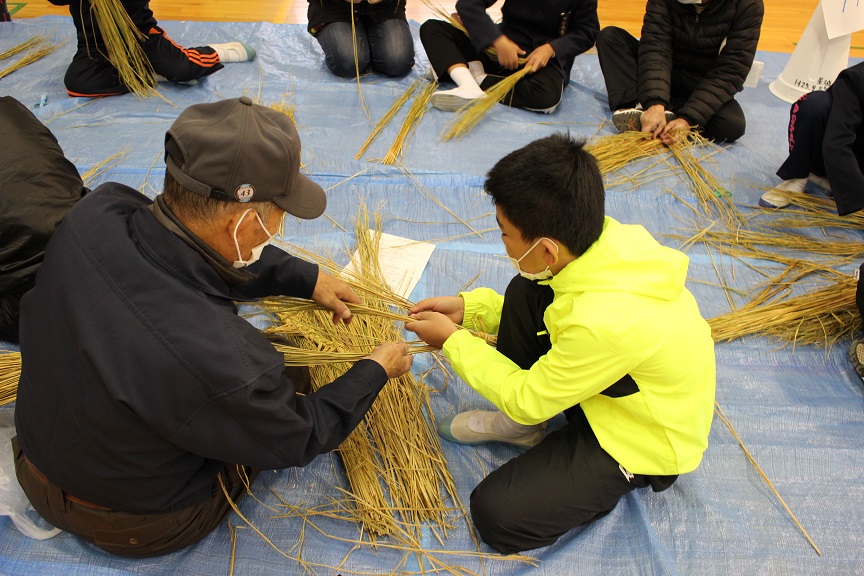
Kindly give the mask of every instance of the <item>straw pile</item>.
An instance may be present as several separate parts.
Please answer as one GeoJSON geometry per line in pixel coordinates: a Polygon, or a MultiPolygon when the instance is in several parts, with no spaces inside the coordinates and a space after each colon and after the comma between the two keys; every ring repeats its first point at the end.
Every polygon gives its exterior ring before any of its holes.
{"type": "Polygon", "coordinates": [[[856,305],[855,298],[857,280],[847,276],[826,287],[805,294],[766,304],[757,299],[738,310],[708,320],[715,342],[728,341],[752,334],[760,334],[787,345],[809,344],[829,346],[854,333],[862,324],[856,305]]]}
{"type": "Polygon", "coordinates": [[[34,36],[23,43],[8,50],[0,53],[0,60],[4,60],[22,52],[26,51],[23,57],[0,71],[0,79],[48,55],[63,45],[63,43],[55,44],[50,43],[47,39],[41,36],[34,36]]]}
{"type": "Polygon", "coordinates": [[[21,354],[16,352],[9,352],[7,353],[0,353],[0,405],[5,405],[14,402],[16,398],[18,382],[20,377],[21,369],[21,354]]]}
{"type": "Polygon", "coordinates": [[[586,143],[585,150],[591,153],[597,161],[601,174],[605,175],[620,170],[631,163],[644,158],[667,153],[667,149],[661,140],[653,138],[651,134],[635,131],[627,131],[621,133],[595,138],[586,143]]]}
{"type": "MultiPolygon", "coordinates": [[[[392,535],[406,531],[419,534],[421,524],[427,523],[440,539],[450,529],[449,516],[453,509],[444,506],[444,493],[461,508],[456,490],[442,454],[429,401],[429,390],[417,382],[411,373],[390,381],[377,398],[365,419],[338,450],[343,461],[350,486],[349,499],[355,507],[357,521],[362,523],[364,530],[373,535],[392,535]]],[[[366,313],[357,314],[350,325],[333,325],[330,311],[304,310],[294,302],[281,299],[263,300],[262,306],[276,315],[281,323],[269,332],[289,336],[297,345],[313,354],[337,355],[324,363],[318,362],[311,370],[313,390],[327,385],[350,368],[350,362],[336,362],[332,360],[363,358],[380,342],[400,340],[402,336],[393,319],[393,308],[405,310],[412,304],[392,292],[382,281],[378,260],[377,235],[368,235],[368,216],[363,212],[357,222],[357,238],[360,262],[354,262],[360,273],[347,279],[364,301],[366,313]]],[[[333,270],[337,266],[331,262],[324,266],[333,270]]],[[[300,363],[309,363],[309,357],[302,357],[300,363]]],[[[414,351],[429,350],[416,345],[414,351]]],[[[286,362],[293,364],[290,351],[286,362]]]]}
{"type": "Polygon", "coordinates": [[[525,66],[520,70],[506,77],[486,91],[484,96],[471,101],[458,111],[455,118],[445,129],[441,139],[446,141],[463,136],[475,127],[496,104],[502,102],[520,80],[532,71],[531,66],[525,66]]]}
{"type": "Polygon", "coordinates": [[[91,0],[91,10],[105,43],[110,62],[117,68],[121,82],[136,96],[145,97],[157,95],[155,72],[141,45],[146,38],[137,28],[119,0],[91,0]]]}
{"type": "Polygon", "coordinates": [[[789,209],[780,211],[772,208],[760,208],[764,211],[772,214],[772,218],[766,220],[765,224],[770,227],[783,228],[824,227],[849,228],[859,230],[864,229],[864,212],[859,211],[845,216],[839,216],[836,212],[836,205],[833,199],[806,193],[799,193],[783,191],[784,195],[789,199],[792,205],[797,206],[800,210],[793,210],[789,209]]]}

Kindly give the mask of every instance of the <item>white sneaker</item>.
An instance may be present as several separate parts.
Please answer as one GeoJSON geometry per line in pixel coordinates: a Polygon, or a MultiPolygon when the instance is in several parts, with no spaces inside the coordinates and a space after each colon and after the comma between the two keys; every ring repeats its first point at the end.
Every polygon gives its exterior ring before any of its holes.
{"type": "Polygon", "coordinates": [[[790,201],[784,192],[802,193],[807,182],[806,178],[799,179],[792,179],[786,180],[771,190],[766,191],[761,197],[758,203],[761,207],[768,208],[780,209],[789,205],[790,201]]]}
{"type": "Polygon", "coordinates": [[[543,440],[545,433],[545,423],[534,426],[525,426],[512,423],[528,431],[521,434],[516,433],[508,435],[496,432],[496,419],[501,417],[508,418],[500,412],[476,410],[461,413],[446,417],[438,423],[438,434],[451,442],[467,445],[478,445],[493,442],[499,442],[524,447],[533,447],[543,440]]]}
{"type": "Polygon", "coordinates": [[[431,97],[431,102],[432,106],[442,111],[453,112],[457,111],[477,99],[481,98],[486,94],[480,89],[475,89],[469,88],[457,87],[453,89],[436,91],[431,97]]]}
{"type": "Polygon", "coordinates": [[[251,61],[255,59],[257,54],[254,48],[243,42],[238,41],[220,44],[210,44],[209,46],[213,48],[219,57],[221,63],[233,63],[251,61]]]}
{"type": "Polygon", "coordinates": [[[811,173],[806,180],[808,180],[813,183],[827,191],[832,192],[831,186],[829,181],[827,177],[818,176],[818,175],[811,173]]]}

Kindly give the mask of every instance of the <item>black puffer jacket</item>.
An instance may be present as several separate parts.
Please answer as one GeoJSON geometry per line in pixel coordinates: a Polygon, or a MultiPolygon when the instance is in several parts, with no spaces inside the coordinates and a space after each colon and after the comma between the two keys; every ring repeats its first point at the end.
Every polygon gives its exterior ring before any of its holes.
{"type": "Polygon", "coordinates": [[[692,93],[677,113],[694,125],[704,126],[717,111],[740,91],[752,64],[759,39],[764,7],[762,0],[711,0],[699,15],[694,5],[681,4],[678,0],[648,0],[639,49],[639,99],[645,108],[655,104],[669,107],[674,76],[675,82],[692,88],[692,93]]]}
{"type": "Polygon", "coordinates": [[[325,25],[334,22],[351,22],[351,9],[353,8],[355,18],[366,18],[376,24],[392,19],[406,20],[405,6],[407,0],[382,0],[378,3],[370,4],[367,0],[353,4],[344,0],[309,0],[309,5],[307,13],[308,22],[307,29],[313,35],[325,25]]]}

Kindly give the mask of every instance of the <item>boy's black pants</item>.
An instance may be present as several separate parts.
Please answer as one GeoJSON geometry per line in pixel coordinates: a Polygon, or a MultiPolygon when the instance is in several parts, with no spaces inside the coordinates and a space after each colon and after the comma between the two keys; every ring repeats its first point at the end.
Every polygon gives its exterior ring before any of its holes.
{"type": "MultiPolygon", "coordinates": [[[[651,485],[657,491],[668,488],[678,476],[655,477],[635,474],[628,478],[613,458],[602,449],[579,405],[566,410],[567,425],[551,433],[539,444],[490,473],[472,492],[470,500],[472,519],[482,539],[501,553],[513,553],[549,545],[570,530],[603,517],[613,509],[622,496],[634,489],[651,485]]],[[[550,288],[517,276],[510,283],[506,291],[498,337],[497,349],[524,369],[530,368],[551,346],[542,315],[554,297],[550,288]]],[[[615,387],[618,396],[623,388],[635,391],[635,383],[626,375],[615,387]]]]}
{"type": "Polygon", "coordinates": [[[816,91],[804,95],[790,107],[790,119],[788,129],[789,155],[776,174],[784,180],[806,178],[812,173],[824,177],[826,172],[822,150],[825,132],[832,105],[832,97],[830,92],[816,91]]]}
{"type": "MultiPolygon", "coordinates": [[[[70,96],[96,97],[129,93],[128,88],[121,82],[117,70],[107,57],[107,52],[95,19],[91,14],[90,0],[70,0],[70,10],[78,35],[78,49],[65,75],[64,82],[70,96]]],[[[149,7],[149,0],[123,0],[122,4],[136,26],[146,37],[142,45],[144,52],[156,73],[173,82],[182,82],[200,78],[223,68],[214,49],[209,46],[184,48],[171,40],[157,24],[149,7]]]]}
{"type": "MultiPolygon", "coordinates": [[[[599,61],[607,89],[610,111],[635,107],[639,102],[638,57],[639,41],[625,30],[611,26],[603,29],[598,36],[596,44],[599,61]]],[[[705,126],[701,127],[704,136],[721,142],[732,142],[743,136],[746,126],[744,113],[737,101],[731,99],[713,114],[705,126]]],[[[669,110],[676,112],[687,100],[699,84],[679,73],[674,68],[671,72],[671,89],[669,110]]]]}
{"type": "MultiPolygon", "coordinates": [[[[427,20],[420,27],[420,37],[430,63],[440,81],[449,80],[448,70],[456,63],[466,64],[470,61],[482,61],[487,77],[481,84],[482,90],[487,90],[516,71],[504,68],[484,52],[477,52],[467,35],[447,22],[436,20],[427,20]]],[[[564,86],[563,75],[551,61],[543,68],[522,78],[504,98],[501,103],[514,107],[538,111],[552,111],[561,101],[564,86]]]]}

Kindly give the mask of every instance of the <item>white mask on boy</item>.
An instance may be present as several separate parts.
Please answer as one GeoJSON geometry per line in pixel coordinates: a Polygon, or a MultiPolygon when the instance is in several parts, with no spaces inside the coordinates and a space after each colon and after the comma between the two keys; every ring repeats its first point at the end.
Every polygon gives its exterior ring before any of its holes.
{"type": "Polygon", "coordinates": [[[264,224],[256,210],[248,209],[241,217],[234,229],[233,238],[238,255],[238,260],[233,261],[233,267],[238,268],[243,268],[257,261],[260,257],[265,246],[267,246],[275,235],[270,233],[264,224]],[[237,232],[241,223],[249,212],[253,212],[262,228],[268,236],[268,239],[259,245],[251,249],[252,255],[248,260],[243,260],[237,237],[237,232]]]}
{"type": "Polygon", "coordinates": [[[702,3],[702,0],[678,0],[679,3],[686,4],[697,4],[697,5],[702,3]]]}
{"type": "Polygon", "coordinates": [[[541,237],[518,259],[508,257],[511,263],[521,276],[529,280],[544,280],[554,277],[548,265],[543,271],[536,273],[530,273],[522,270],[519,263],[544,239],[552,243],[556,250],[556,255],[558,251],[558,246],[550,238],[541,237]]]}

